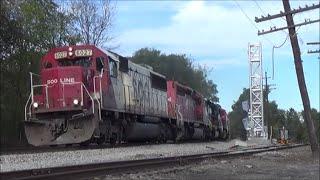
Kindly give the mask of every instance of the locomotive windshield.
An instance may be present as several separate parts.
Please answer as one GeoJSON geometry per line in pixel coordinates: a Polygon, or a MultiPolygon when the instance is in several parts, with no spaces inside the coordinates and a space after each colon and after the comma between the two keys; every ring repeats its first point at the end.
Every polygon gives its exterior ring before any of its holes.
{"type": "Polygon", "coordinates": [[[90,67],[91,65],[91,61],[90,57],[80,57],[82,58],[70,59],[62,59],[58,61],[58,65],[62,67],[67,66],[75,66],[90,67]]]}

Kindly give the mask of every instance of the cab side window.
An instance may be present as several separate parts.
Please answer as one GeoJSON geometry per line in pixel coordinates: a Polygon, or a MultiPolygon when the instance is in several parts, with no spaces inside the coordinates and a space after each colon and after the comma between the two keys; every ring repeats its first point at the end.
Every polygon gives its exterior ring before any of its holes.
{"type": "Polygon", "coordinates": [[[113,77],[117,77],[117,65],[116,61],[115,61],[111,59],[109,61],[109,66],[110,76],[113,77]]]}
{"type": "Polygon", "coordinates": [[[101,72],[104,66],[103,59],[105,58],[101,57],[97,57],[96,60],[96,70],[100,72],[101,72]]]}
{"type": "Polygon", "coordinates": [[[52,63],[45,61],[47,62],[44,62],[43,66],[45,69],[52,68],[52,63]]]}

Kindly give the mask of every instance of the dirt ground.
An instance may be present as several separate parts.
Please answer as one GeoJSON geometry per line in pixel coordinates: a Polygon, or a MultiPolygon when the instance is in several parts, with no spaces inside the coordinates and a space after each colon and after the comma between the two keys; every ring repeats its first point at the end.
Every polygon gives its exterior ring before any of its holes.
{"type": "Polygon", "coordinates": [[[119,174],[115,174],[97,177],[93,177],[94,180],[121,179],[130,179],[134,180],[139,179],[179,179],[183,180],[204,179],[254,179],[300,179],[310,179],[319,180],[319,159],[313,159],[311,154],[310,147],[304,147],[261,153],[254,155],[234,158],[222,159],[213,159],[178,167],[168,168],[164,168],[153,170],[149,170],[146,172],[134,172],[119,174]]]}

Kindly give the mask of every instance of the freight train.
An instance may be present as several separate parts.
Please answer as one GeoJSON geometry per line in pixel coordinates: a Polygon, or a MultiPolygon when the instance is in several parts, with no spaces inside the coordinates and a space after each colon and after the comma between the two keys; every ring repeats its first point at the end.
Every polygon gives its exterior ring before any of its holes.
{"type": "Polygon", "coordinates": [[[173,80],[168,80],[165,76],[153,71],[151,67],[135,64],[127,58],[110,51],[103,50],[92,45],[77,45],[55,48],[51,49],[40,61],[40,75],[30,73],[30,84],[31,92],[25,107],[25,115],[24,126],[27,139],[29,143],[35,146],[69,144],[108,143],[112,144],[135,141],[152,141],[165,142],[170,139],[175,142],[192,139],[211,140],[219,138],[227,140],[229,133],[229,123],[226,111],[218,105],[204,98],[200,93],[189,87],[173,80]]]}

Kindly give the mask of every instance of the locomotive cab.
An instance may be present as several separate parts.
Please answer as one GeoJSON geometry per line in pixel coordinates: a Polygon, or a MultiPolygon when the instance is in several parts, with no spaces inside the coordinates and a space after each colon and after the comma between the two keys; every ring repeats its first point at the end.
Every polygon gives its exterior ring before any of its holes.
{"type": "MultiPolygon", "coordinates": [[[[33,105],[32,109],[35,114],[54,112],[72,111],[87,110],[91,109],[93,104],[93,99],[92,94],[95,88],[93,83],[94,83],[95,72],[92,61],[93,61],[93,54],[91,49],[73,50],[73,48],[69,46],[68,52],[59,50],[54,53],[54,58],[52,59],[50,53],[42,59],[42,63],[40,75],[40,85],[36,85],[32,84],[32,105],[33,105]],[[38,87],[41,89],[39,94],[35,91],[38,87]]],[[[97,58],[97,66],[99,70],[103,69],[104,63],[101,58],[97,58]]]]}
{"type": "Polygon", "coordinates": [[[31,74],[31,91],[29,99],[26,105],[25,113],[25,130],[29,143],[36,146],[43,145],[52,145],[82,142],[86,140],[90,139],[97,125],[97,118],[101,118],[100,99],[102,88],[101,80],[108,77],[108,73],[104,72],[107,71],[108,59],[102,52],[92,46],[71,46],[67,47],[56,48],[50,51],[42,58],[41,62],[40,75],[31,74]],[[38,77],[39,81],[35,81],[38,77]]]}

